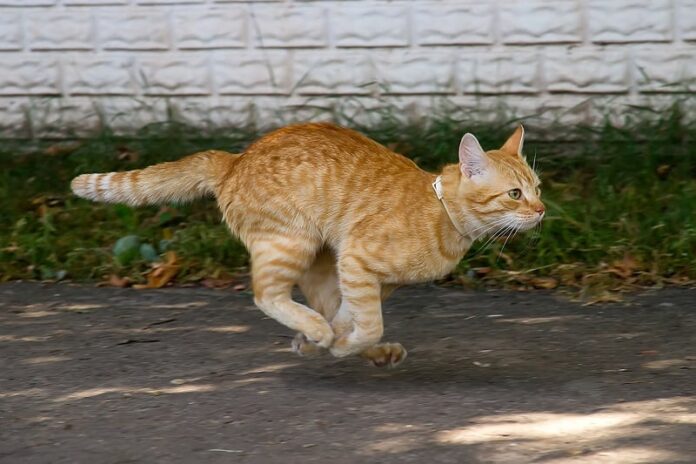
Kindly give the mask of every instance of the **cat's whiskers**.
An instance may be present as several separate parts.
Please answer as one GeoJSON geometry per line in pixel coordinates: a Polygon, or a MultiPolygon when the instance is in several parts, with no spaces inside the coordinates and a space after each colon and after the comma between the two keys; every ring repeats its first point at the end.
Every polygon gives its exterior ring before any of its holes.
{"type": "Polygon", "coordinates": [[[484,228],[486,229],[475,237],[473,241],[477,240],[487,234],[491,230],[495,228],[504,224],[509,221],[509,218],[503,217],[482,226],[476,228],[469,233],[472,234],[475,232],[484,228]]]}
{"type": "MultiPolygon", "coordinates": [[[[492,229],[497,228],[495,227],[501,227],[500,229],[496,230],[485,242],[480,249],[477,250],[471,257],[471,258],[475,257],[479,255],[484,251],[485,251],[489,244],[493,242],[496,238],[504,233],[506,227],[504,223],[500,226],[498,224],[494,224],[487,229],[483,233],[479,235],[482,236],[489,232],[492,229]]],[[[506,222],[510,220],[507,218],[503,218],[502,221],[506,222]]],[[[497,221],[493,221],[498,223],[501,221],[500,219],[497,221]]]]}
{"type": "Polygon", "coordinates": [[[505,227],[492,236],[490,240],[487,241],[482,249],[482,252],[486,250],[492,245],[494,241],[503,236],[507,233],[510,228],[510,226],[505,226],[505,227]]]}
{"type": "Polygon", "coordinates": [[[541,235],[541,231],[542,223],[538,223],[532,230],[532,231],[528,236],[528,238],[524,247],[518,255],[523,256],[532,248],[539,242],[541,235]]]}
{"type": "Polygon", "coordinates": [[[511,226],[515,219],[508,218],[504,218],[505,222],[499,230],[497,231],[487,240],[479,251],[482,252],[486,250],[486,248],[492,244],[494,240],[504,235],[511,226]]]}
{"type": "Polygon", "coordinates": [[[502,235],[507,227],[507,222],[495,224],[490,227],[479,235],[479,238],[489,233],[491,230],[496,229],[491,236],[489,236],[480,250],[481,251],[485,250],[486,246],[498,237],[502,235]]]}
{"type": "Polygon", "coordinates": [[[536,172],[536,161],[537,153],[535,149],[534,154],[534,155],[532,167],[532,171],[536,172]]]}
{"type": "Polygon", "coordinates": [[[514,238],[514,237],[517,233],[519,230],[519,228],[515,226],[511,229],[512,235],[508,235],[505,240],[505,241],[502,246],[497,259],[499,259],[503,254],[505,247],[510,239],[514,238]]]}

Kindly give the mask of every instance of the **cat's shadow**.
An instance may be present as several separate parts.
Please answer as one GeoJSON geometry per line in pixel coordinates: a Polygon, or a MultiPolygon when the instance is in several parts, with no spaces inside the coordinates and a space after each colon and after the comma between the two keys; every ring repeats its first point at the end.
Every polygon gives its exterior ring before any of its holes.
{"type": "Polygon", "coordinates": [[[277,373],[278,379],[289,384],[303,383],[312,388],[370,389],[380,385],[388,385],[393,388],[459,385],[466,385],[472,387],[485,387],[517,385],[525,383],[550,386],[585,378],[589,375],[587,370],[572,369],[565,363],[552,364],[545,356],[527,356],[525,360],[517,361],[512,365],[500,360],[477,361],[473,353],[464,353],[455,351],[434,353],[428,350],[414,350],[407,360],[393,368],[378,368],[368,365],[366,361],[358,358],[342,359],[334,359],[327,355],[312,359],[305,359],[277,373]]]}

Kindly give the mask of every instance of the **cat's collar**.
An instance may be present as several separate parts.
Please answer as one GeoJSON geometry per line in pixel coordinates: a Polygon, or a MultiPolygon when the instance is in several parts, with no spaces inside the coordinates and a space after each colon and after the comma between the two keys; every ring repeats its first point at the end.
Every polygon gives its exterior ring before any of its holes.
{"type": "Polygon", "coordinates": [[[439,175],[432,184],[432,187],[435,192],[436,196],[443,206],[446,213],[452,224],[459,234],[463,237],[468,238],[468,235],[463,232],[453,218],[443,198],[444,197],[444,193],[442,185],[442,177],[443,176],[439,175]]]}

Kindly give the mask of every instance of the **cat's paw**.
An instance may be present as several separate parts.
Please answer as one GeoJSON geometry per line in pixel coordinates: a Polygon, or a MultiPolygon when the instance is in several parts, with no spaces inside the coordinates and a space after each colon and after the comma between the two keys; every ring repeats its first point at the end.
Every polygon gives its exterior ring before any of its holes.
{"type": "Polygon", "coordinates": [[[407,356],[407,350],[399,343],[380,343],[369,348],[360,354],[361,356],[374,366],[379,367],[395,367],[405,360],[407,356]]]}
{"type": "Polygon", "coordinates": [[[292,351],[301,356],[313,356],[321,354],[324,350],[323,348],[312,342],[302,333],[297,333],[292,341],[291,345],[292,351]]]}
{"type": "Polygon", "coordinates": [[[322,348],[327,348],[333,344],[335,337],[333,329],[325,319],[320,315],[316,313],[316,319],[317,323],[314,327],[310,327],[303,331],[306,337],[310,342],[315,344],[322,348]]]}

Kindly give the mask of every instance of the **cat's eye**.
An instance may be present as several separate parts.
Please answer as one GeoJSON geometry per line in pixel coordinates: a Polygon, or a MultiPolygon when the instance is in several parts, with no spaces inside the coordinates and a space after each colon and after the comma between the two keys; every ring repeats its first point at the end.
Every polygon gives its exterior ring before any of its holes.
{"type": "Polygon", "coordinates": [[[511,198],[515,200],[519,200],[520,199],[522,194],[521,190],[516,188],[509,191],[508,193],[511,198]]]}

